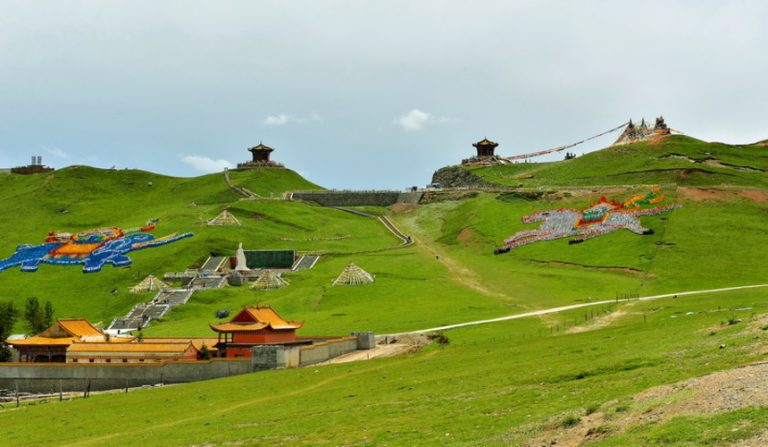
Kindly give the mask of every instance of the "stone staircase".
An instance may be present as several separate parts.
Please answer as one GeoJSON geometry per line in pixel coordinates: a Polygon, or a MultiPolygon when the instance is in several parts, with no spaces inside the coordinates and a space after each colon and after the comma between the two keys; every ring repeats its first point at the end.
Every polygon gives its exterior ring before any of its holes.
{"type": "Polygon", "coordinates": [[[307,270],[313,268],[316,263],[320,257],[319,255],[303,255],[299,260],[294,266],[292,270],[295,271],[307,270]]]}
{"type": "Polygon", "coordinates": [[[166,273],[164,277],[176,279],[190,279],[184,288],[160,290],[151,301],[138,304],[131,309],[126,316],[114,319],[108,327],[107,332],[128,332],[149,326],[150,322],[161,318],[167,314],[173,307],[186,304],[196,291],[223,287],[227,284],[226,277],[213,274],[224,262],[228,258],[222,257],[210,257],[199,271],[189,271],[182,273],[166,273]]]}

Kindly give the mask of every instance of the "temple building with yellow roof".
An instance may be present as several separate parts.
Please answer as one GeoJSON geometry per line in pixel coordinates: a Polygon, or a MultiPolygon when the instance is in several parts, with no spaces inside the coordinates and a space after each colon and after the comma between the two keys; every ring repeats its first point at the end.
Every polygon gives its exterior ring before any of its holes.
{"type": "Polygon", "coordinates": [[[53,363],[119,363],[150,362],[166,360],[194,360],[202,357],[204,347],[212,357],[216,355],[217,338],[191,338],[187,337],[173,338],[138,338],[131,336],[119,337],[109,336],[85,319],[61,319],[39,334],[23,339],[6,340],[7,343],[19,352],[19,361],[26,363],[48,362],[53,363]]]}
{"type": "Polygon", "coordinates": [[[198,360],[199,351],[190,340],[169,343],[169,342],[156,343],[143,341],[139,342],[119,343],[108,342],[92,343],[76,343],[71,345],[66,352],[67,363],[121,363],[154,362],[166,360],[198,360]]]}
{"type": "MultiPolygon", "coordinates": [[[[103,332],[85,319],[61,319],[39,334],[25,339],[7,340],[6,343],[18,350],[21,362],[65,362],[67,348],[74,343],[95,342],[104,342],[108,340],[103,332]]],[[[115,339],[115,342],[122,341],[126,339],[115,339]]]]}
{"type": "Polygon", "coordinates": [[[172,337],[112,336],[84,319],[62,319],[38,334],[22,339],[12,338],[4,341],[15,349],[15,361],[0,365],[0,389],[17,389],[23,392],[38,393],[51,393],[51,384],[55,383],[60,391],[89,393],[95,391],[191,382],[277,369],[303,367],[320,364],[356,351],[375,349],[377,341],[372,332],[351,332],[347,335],[317,336],[297,336],[296,332],[303,327],[304,323],[285,319],[269,306],[245,306],[230,320],[208,325],[217,334],[206,337],[172,337]]]}
{"type": "Polygon", "coordinates": [[[211,329],[219,334],[219,340],[216,346],[221,356],[230,358],[239,357],[251,357],[251,348],[257,345],[276,344],[286,345],[291,344],[311,344],[311,340],[297,339],[295,331],[303,326],[303,322],[288,321],[282,318],[275,310],[268,306],[254,306],[245,308],[228,322],[210,325],[211,329]]]}
{"type": "Polygon", "coordinates": [[[104,364],[134,366],[138,363],[159,365],[168,362],[188,363],[200,360],[237,361],[250,361],[255,369],[263,368],[264,361],[272,361],[273,355],[265,352],[279,352],[293,360],[283,365],[296,366],[321,362],[356,349],[369,349],[376,344],[371,333],[356,333],[349,336],[297,336],[296,331],[303,327],[304,323],[283,318],[271,306],[246,306],[230,320],[208,325],[216,333],[216,337],[176,337],[110,336],[85,319],[61,319],[40,333],[24,339],[10,339],[5,342],[17,350],[19,363],[62,363],[66,366],[95,365],[104,364]]]}

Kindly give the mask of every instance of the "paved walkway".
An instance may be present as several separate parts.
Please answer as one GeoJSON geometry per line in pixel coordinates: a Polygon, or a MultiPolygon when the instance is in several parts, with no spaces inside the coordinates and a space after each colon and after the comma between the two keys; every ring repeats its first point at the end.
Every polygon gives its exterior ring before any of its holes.
{"type": "Polygon", "coordinates": [[[750,285],[724,288],[681,292],[649,296],[639,298],[604,300],[578,304],[557,307],[491,319],[481,320],[442,326],[392,334],[385,334],[379,336],[381,337],[390,337],[411,334],[416,334],[434,332],[464,327],[505,321],[560,312],[587,307],[601,305],[632,301],[647,301],[665,298],[725,292],[738,290],[768,287],[768,284],[760,284],[756,285],[750,285]]]}

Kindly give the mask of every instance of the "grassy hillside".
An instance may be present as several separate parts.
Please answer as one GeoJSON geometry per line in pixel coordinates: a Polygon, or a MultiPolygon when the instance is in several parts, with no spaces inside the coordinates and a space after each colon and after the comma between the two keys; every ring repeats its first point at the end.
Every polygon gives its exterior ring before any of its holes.
{"type": "Polygon", "coordinates": [[[413,446],[454,445],[482,446],[525,445],[531,438],[546,437],[590,413],[603,412],[608,418],[595,442],[613,436],[623,436],[622,445],[678,445],[668,439],[685,439],[688,445],[716,445],[753,436],[768,419],[765,409],[726,414],[717,431],[702,428],[692,433],[667,425],[677,438],[663,437],[643,426],[622,427],[617,421],[623,414],[648,410],[647,404],[635,404],[633,396],[645,389],[759,359],[762,334],[752,314],[766,312],[766,292],[753,291],[628,305],[612,311],[615,324],[602,328],[592,320],[585,322],[583,312],[566,313],[547,323],[534,318],[449,331],[449,346],[431,346],[415,355],[350,364],[267,372],[181,386],[94,397],[87,400],[47,404],[0,411],[5,424],[4,445],[140,445],[144,446],[231,445],[406,445],[413,446]],[[744,322],[728,326],[728,318],[743,318],[744,322]],[[568,333],[574,324],[586,331],[568,333]],[[549,333],[557,324],[561,331],[549,333]]]}
{"type": "MultiPolygon", "coordinates": [[[[161,217],[158,236],[173,231],[194,231],[196,236],[173,245],[133,254],[134,266],[85,276],[76,268],[42,266],[39,273],[0,272],[0,296],[22,301],[29,294],[54,301],[59,312],[107,321],[146,296],[129,296],[126,289],[146,274],[182,269],[204,259],[211,252],[232,251],[241,240],[247,248],[293,248],[326,253],[313,270],[286,275],[290,287],[264,293],[237,286],[202,292],[144,332],[148,335],[209,335],[215,311],[255,303],[272,304],[288,318],[307,321],[303,334],[329,334],[368,329],[381,333],[404,331],[615,297],[620,294],[652,295],[768,282],[764,248],[768,245],[768,194],[766,148],[705,143],[685,137],[672,137],[660,145],[642,144],[608,149],[565,162],[517,165],[475,170],[490,181],[543,187],[539,197],[518,193],[481,193],[466,199],[366,211],[386,214],[417,243],[406,248],[376,220],[303,203],[274,200],[241,201],[227,187],[221,174],[190,179],[174,179],[133,171],[64,170],[45,176],[0,176],[0,213],[14,218],[0,221],[0,251],[11,252],[16,243],[38,241],[51,229],[77,230],[104,225],[136,226],[149,218],[161,217]],[[572,246],[564,239],[534,243],[497,256],[492,252],[507,236],[538,225],[521,223],[520,217],[542,209],[583,208],[604,195],[620,201],[648,188],[634,183],[664,183],[665,203],[683,207],[640,220],[655,233],[641,236],[622,230],[572,246]],[[330,282],[350,260],[377,276],[374,284],[361,287],[330,287],[330,282]],[[226,206],[243,222],[243,227],[207,227],[204,222],[226,206]],[[689,162],[693,159],[716,158],[721,165],[689,162]],[[531,180],[513,178],[521,172],[535,173],[531,180]],[[590,185],[625,185],[605,189],[590,185]]],[[[559,445],[725,445],[761,434],[768,423],[768,411],[742,402],[706,414],[690,403],[703,391],[676,384],[674,400],[690,410],[673,413],[653,423],[646,422],[649,412],[662,412],[673,398],[647,398],[648,389],[763,359],[768,316],[768,288],[607,305],[447,331],[448,345],[431,345],[416,354],[357,363],[277,371],[62,403],[53,402],[0,410],[7,428],[2,445],[130,445],[548,445],[555,438],[559,445]],[[572,444],[561,441],[580,429],[584,433],[572,444]]],[[[232,181],[265,197],[287,190],[316,187],[293,174],[274,170],[233,172],[232,181]]]]}
{"type": "Polygon", "coordinates": [[[677,135],[669,137],[659,142],[642,142],[629,145],[611,147],[583,155],[572,160],[542,163],[523,163],[491,167],[471,168],[472,172],[489,182],[505,185],[522,186],[567,186],[622,185],[671,183],[683,185],[711,186],[715,185],[768,186],[768,180],[765,174],[768,169],[768,147],[756,145],[735,146],[721,143],[709,143],[689,137],[677,135]]]}
{"type": "MultiPolygon", "coordinates": [[[[203,262],[209,254],[232,254],[240,241],[247,248],[284,248],[325,253],[313,270],[286,275],[292,286],[282,290],[259,292],[243,287],[207,291],[196,294],[190,303],[175,310],[145,331],[147,335],[211,335],[208,325],[219,308],[234,311],[249,303],[274,304],[289,318],[307,321],[304,334],[343,333],[355,330],[395,331],[499,315],[511,309],[504,300],[478,294],[470,287],[453,279],[450,271],[426,253],[411,249],[394,249],[401,243],[377,220],[304,203],[275,200],[241,200],[227,186],[221,173],[190,179],[177,179],[136,171],[106,171],[78,166],[42,176],[2,176],[2,214],[15,217],[0,222],[0,253],[8,257],[18,243],[39,243],[51,229],[78,231],[107,225],[138,226],[150,218],[161,218],[155,235],[192,231],[196,236],[164,247],[132,253],[133,267],[116,269],[106,265],[101,273],[83,275],[81,268],[41,265],[38,273],[22,273],[16,268],[0,273],[0,296],[14,300],[20,307],[29,295],[53,302],[57,317],[85,317],[104,326],[139,302],[150,300],[153,294],[131,295],[127,290],[150,273],[160,276],[169,271],[180,271],[203,262]],[[360,288],[331,287],[330,282],[352,261],[376,275],[376,285],[360,288]],[[243,223],[240,227],[210,227],[204,223],[226,207],[243,223]],[[435,303],[434,296],[442,297],[441,302],[435,303]]],[[[231,172],[232,181],[262,195],[280,196],[283,191],[317,187],[287,170],[250,170],[231,172]]],[[[22,333],[26,329],[18,322],[16,330],[22,333]]]]}
{"type": "Polygon", "coordinates": [[[268,196],[285,191],[298,190],[310,190],[321,189],[319,186],[305,179],[293,171],[285,169],[258,169],[256,170],[230,171],[229,175],[234,183],[255,193],[264,196],[268,196]]]}
{"type": "MultiPolygon", "coordinates": [[[[471,268],[480,282],[514,297],[523,306],[550,306],[583,299],[589,296],[611,298],[617,293],[637,292],[647,294],[691,288],[721,287],[763,281],[766,271],[762,263],[763,249],[768,243],[768,227],[764,218],[768,205],[765,200],[754,200],[728,191],[716,196],[698,197],[688,188],[665,188],[666,202],[680,204],[682,208],[655,216],[642,217],[641,222],[656,233],[652,235],[639,236],[624,229],[575,245],[568,245],[567,239],[540,242],[517,248],[506,254],[494,256],[491,251],[506,238],[520,230],[538,228],[537,224],[522,224],[521,217],[539,210],[566,208],[582,209],[598,199],[603,192],[583,192],[567,198],[560,194],[534,201],[504,194],[481,194],[475,199],[424,206],[396,217],[403,227],[427,241],[435,241],[432,246],[471,268]]],[[[625,199],[645,189],[631,188],[608,193],[610,198],[625,199]]]]}
{"type": "MultiPolygon", "coordinates": [[[[116,315],[124,313],[136,302],[149,300],[150,296],[130,295],[127,289],[150,273],[161,275],[167,271],[181,271],[204,260],[211,253],[232,253],[239,241],[249,248],[294,248],[300,250],[357,251],[392,245],[392,238],[374,222],[357,219],[334,210],[278,201],[239,201],[240,197],[228,187],[221,173],[192,178],[173,178],[140,171],[112,171],[83,167],[70,167],[49,174],[28,176],[0,175],[0,214],[7,217],[0,220],[0,256],[8,257],[20,243],[41,243],[50,230],[79,231],[105,226],[136,227],[153,218],[161,219],[154,235],[160,236],[174,232],[194,232],[195,236],[167,246],[132,253],[133,267],[115,269],[106,265],[101,273],[84,275],[80,268],[42,265],[37,273],[21,273],[17,268],[0,273],[0,297],[12,299],[21,305],[29,295],[52,301],[59,317],[83,316],[106,325],[116,315]],[[205,222],[219,213],[226,206],[243,222],[243,227],[208,227],[205,222]],[[341,234],[349,235],[349,239],[334,241],[309,241],[308,238],[330,238],[341,234]]],[[[242,182],[262,194],[281,194],[284,190],[316,187],[290,170],[251,170],[232,173],[235,182],[242,182]]]]}

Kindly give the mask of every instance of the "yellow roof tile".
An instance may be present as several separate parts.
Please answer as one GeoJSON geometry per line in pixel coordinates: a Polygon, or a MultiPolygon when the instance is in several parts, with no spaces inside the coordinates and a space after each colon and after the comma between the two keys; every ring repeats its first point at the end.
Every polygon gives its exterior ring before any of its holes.
{"type": "Polygon", "coordinates": [[[211,329],[217,332],[248,332],[262,330],[270,326],[268,324],[260,323],[233,323],[225,323],[210,325],[211,329]]]}
{"type": "Polygon", "coordinates": [[[159,337],[161,338],[144,338],[142,341],[143,344],[150,343],[192,343],[196,350],[201,350],[204,344],[209,350],[216,350],[215,346],[218,342],[218,338],[177,338],[169,337],[165,338],[159,337]]]}
{"type": "Polygon", "coordinates": [[[47,345],[52,346],[67,346],[76,342],[78,339],[74,337],[54,338],[34,336],[25,339],[13,340],[6,340],[6,343],[13,346],[43,346],[47,345]]]}
{"type": "Polygon", "coordinates": [[[102,332],[85,319],[61,319],[56,322],[61,328],[73,336],[78,337],[103,336],[102,332]]]}
{"type": "Polygon", "coordinates": [[[120,343],[116,344],[110,343],[75,343],[71,345],[67,351],[72,353],[93,352],[183,352],[187,350],[191,343],[148,343],[138,342],[136,343],[120,343]]]}
{"type": "Polygon", "coordinates": [[[253,307],[246,307],[245,310],[255,321],[267,324],[274,329],[297,329],[302,327],[304,323],[302,322],[289,321],[285,320],[273,309],[267,306],[257,306],[253,307]]]}

